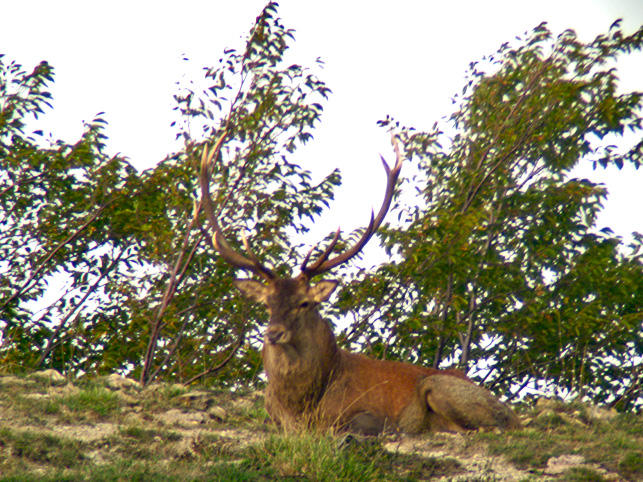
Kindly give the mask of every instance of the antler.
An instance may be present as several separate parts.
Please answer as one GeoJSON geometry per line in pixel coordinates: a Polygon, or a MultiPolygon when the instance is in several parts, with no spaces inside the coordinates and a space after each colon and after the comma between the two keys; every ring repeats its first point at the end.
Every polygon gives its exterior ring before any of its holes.
{"type": "Polygon", "coordinates": [[[364,247],[379,227],[387,213],[391,203],[395,188],[396,183],[400,173],[402,165],[402,157],[398,143],[393,135],[392,140],[396,157],[396,163],[392,170],[384,159],[380,154],[387,177],[387,185],[384,200],[376,218],[371,212],[370,222],[363,235],[355,245],[346,251],[330,259],[328,259],[338,241],[340,232],[339,227],[328,246],[315,262],[311,266],[307,266],[312,250],[307,254],[301,267],[301,274],[309,279],[332,269],[337,266],[346,262],[358,254],[364,247]]]}
{"type": "Polygon", "coordinates": [[[217,160],[221,147],[226,136],[227,132],[224,132],[214,146],[208,151],[207,145],[204,147],[202,155],[199,182],[200,180],[201,194],[203,207],[210,226],[214,231],[214,235],[212,239],[212,244],[217,251],[226,262],[234,267],[250,271],[267,280],[274,279],[276,276],[274,272],[262,264],[250,248],[249,244],[244,235],[243,242],[248,255],[245,256],[233,250],[226,239],[220,226],[216,218],[212,201],[209,190],[210,180],[210,170],[211,164],[217,160]]]}

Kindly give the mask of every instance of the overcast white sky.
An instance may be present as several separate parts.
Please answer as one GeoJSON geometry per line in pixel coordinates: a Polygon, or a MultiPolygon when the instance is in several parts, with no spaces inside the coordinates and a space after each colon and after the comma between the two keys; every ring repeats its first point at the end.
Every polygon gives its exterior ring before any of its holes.
{"type": "MultiPolygon", "coordinates": [[[[366,223],[372,206],[379,206],[385,183],[378,156],[380,152],[392,160],[389,137],[375,122],[390,113],[403,124],[425,129],[452,111],[451,96],[460,91],[467,65],[546,20],[555,33],[573,27],[584,41],[606,31],[616,18],[624,18],[623,28],[631,33],[643,23],[643,0],[469,1],[320,1],[283,0],[279,12],[286,26],[297,30],[290,61],[311,65],[318,56],[326,63],[320,77],[334,90],[314,139],[295,158],[319,177],[339,166],[345,181],[331,210],[321,219],[319,237],[339,225],[349,231],[366,223]]],[[[82,121],[92,120],[98,112],[106,112],[109,152],[126,154],[139,169],[149,168],[180,147],[175,141],[173,102],[177,81],[202,78],[202,67],[215,65],[225,47],[239,47],[265,0],[164,2],[132,0],[107,2],[51,0],[0,0],[0,52],[30,69],[43,59],[55,66],[54,110],[47,113],[39,127],[71,143],[82,133],[82,121]]],[[[593,180],[606,182],[612,194],[600,223],[625,236],[633,230],[643,232],[643,172],[613,170],[590,173],[593,180]]],[[[620,63],[623,90],[643,90],[643,56],[639,54],[620,63]]]]}

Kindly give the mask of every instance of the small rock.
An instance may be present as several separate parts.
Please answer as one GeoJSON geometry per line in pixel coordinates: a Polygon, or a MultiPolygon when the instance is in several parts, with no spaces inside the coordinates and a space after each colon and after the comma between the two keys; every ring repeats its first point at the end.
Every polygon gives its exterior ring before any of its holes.
{"type": "Polygon", "coordinates": [[[238,410],[245,411],[249,411],[253,406],[253,402],[252,402],[246,398],[242,398],[232,402],[233,407],[238,410]]]}
{"type": "Polygon", "coordinates": [[[117,398],[126,404],[131,407],[139,405],[139,401],[135,398],[121,391],[117,391],[113,393],[117,398]]]}
{"type": "Polygon", "coordinates": [[[104,379],[105,385],[109,388],[114,390],[133,389],[137,390],[141,388],[141,384],[135,380],[128,378],[122,376],[117,374],[111,374],[104,379]]]}
{"type": "Polygon", "coordinates": [[[540,410],[553,410],[559,406],[559,404],[557,400],[546,398],[539,398],[536,402],[536,408],[540,410]]]}
{"type": "Polygon", "coordinates": [[[545,474],[552,475],[560,474],[572,468],[583,466],[585,465],[585,458],[580,455],[562,455],[562,456],[551,458],[548,461],[547,466],[544,470],[545,474]]]}
{"type": "Polygon", "coordinates": [[[67,383],[67,384],[62,386],[56,387],[51,387],[49,390],[49,394],[53,396],[59,396],[57,397],[75,395],[80,391],[78,387],[71,383],[67,383]]]}
{"type": "Polygon", "coordinates": [[[193,391],[178,396],[176,397],[178,401],[188,407],[198,410],[206,411],[208,407],[212,405],[214,401],[214,397],[211,393],[199,391],[193,391]]]}
{"type": "Polygon", "coordinates": [[[90,461],[95,465],[103,465],[107,463],[104,456],[100,451],[101,450],[95,450],[85,454],[85,455],[89,461],[90,461]]]}
{"type": "Polygon", "coordinates": [[[127,425],[138,425],[142,423],[143,423],[143,421],[141,417],[137,414],[133,412],[130,412],[125,414],[124,419],[124,424],[127,425]]]}
{"type": "Polygon", "coordinates": [[[536,417],[536,419],[545,419],[550,418],[558,416],[557,415],[555,411],[549,408],[544,408],[536,417]]]}
{"type": "Polygon", "coordinates": [[[590,406],[587,410],[588,416],[592,419],[605,421],[609,421],[615,418],[619,413],[613,408],[608,409],[600,407],[594,406],[590,406]]]}
{"type": "Polygon", "coordinates": [[[165,384],[159,383],[152,383],[154,384],[147,385],[143,391],[148,392],[152,393],[160,391],[166,388],[165,384]]]}
{"type": "Polygon", "coordinates": [[[159,421],[167,425],[178,425],[186,427],[192,427],[204,423],[208,420],[209,416],[201,412],[184,412],[177,409],[173,409],[161,414],[158,418],[159,421]]]}
{"type": "MultiPolygon", "coordinates": [[[[562,412],[558,414],[563,421],[571,425],[583,426],[583,427],[587,425],[578,418],[573,417],[575,416],[571,416],[563,412],[562,412]]],[[[579,416],[580,415],[577,411],[576,414],[577,412],[579,416]]]]}
{"type": "Polygon", "coordinates": [[[169,385],[162,383],[152,383],[154,384],[147,385],[143,391],[151,393],[160,392],[164,392],[170,394],[181,394],[187,392],[187,388],[181,384],[175,384],[169,385]]]}
{"type": "Polygon", "coordinates": [[[211,406],[207,411],[208,414],[213,418],[221,421],[225,421],[227,417],[227,413],[226,412],[222,407],[218,406],[211,406]]]}
{"type": "Polygon", "coordinates": [[[11,375],[7,375],[5,376],[1,376],[0,379],[0,385],[11,385],[24,386],[29,384],[30,382],[29,381],[19,377],[11,375]]]}
{"type": "Polygon", "coordinates": [[[521,423],[523,427],[528,427],[532,425],[534,421],[534,417],[522,416],[519,418],[521,419],[521,423]]]}
{"type": "Polygon", "coordinates": [[[50,395],[46,394],[36,393],[29,393],[25,395],[24,394],[24,398],[34,400],[42,400],[50,398],[50,395]]]}
{"type": "Polygon", "coordinates": [[[37,380],[50,383],[53,385],[61,385],[66,383],[66,379],[57,371],[53,369],[46,369],[48,370],[38,371],[30,374],[26,377],[37,380]]]}

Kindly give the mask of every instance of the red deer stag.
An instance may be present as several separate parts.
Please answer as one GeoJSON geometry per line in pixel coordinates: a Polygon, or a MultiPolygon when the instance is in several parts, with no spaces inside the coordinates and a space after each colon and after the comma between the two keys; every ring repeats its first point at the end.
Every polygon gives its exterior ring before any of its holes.
{"type": "Polygon", "coordinates": [[[373,434],[394,430],[410,433],[470,430],[485,427],[513,428],[519,426],[518,417],[489,391],[473,383],[463,372],[454,369],[440,370],[398,362],[377,360],[339,348],[329,323],[319,315],[318,305],[328,300],[338,285],[336,280],[322,280],[312,285],[311,280],[356,256],[380,226],[389,208],[402,164],[402,156],[397,142],[393,139],[397,161],[392,170],[382,157],[387,176],[386,195],[377,216],[373,217],[361,238],[349,250],[331,257],[339,236],[339,230],[319,258],[309,264],[310,253],[306,256],[299,275],[293,278],[281,278],[259,261],[244,238],[245,254],[232,250],[216,218],[209,190],[211,163],[218,158],[223,136],[211,150],[204,149],[201,165],[200,184],[204,210],[213,233],[212,244],[225,261],[234,267],[251,272],[263,280],[237,279],[234,285],[247,297],[266,306],[270,316],[265,335],[262,355],[268,383],[265,393],[266,408],[272,418],[287,429],[297,426],[303,422],[365,434],[373,434]]]}

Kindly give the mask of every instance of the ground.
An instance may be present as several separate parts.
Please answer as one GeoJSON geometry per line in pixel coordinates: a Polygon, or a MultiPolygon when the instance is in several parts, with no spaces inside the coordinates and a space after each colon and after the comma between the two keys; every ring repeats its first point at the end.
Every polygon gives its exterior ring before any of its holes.
{"type": "Polygon", "coordinates": [[[530,406],[516,407],[525,427],[511,432],[479,432],[463,434],[438,434],[413,437],[398,435],[374,439],[310,432],[283,434],[265,414],[261,392],[234,393],[202,387],[162,384],[142,388],[137,382],[117,375],[71,382],[52,370],[23,376],[0,375],[0,482],[125,481],[165,482],[246,481],[430,481],[477,482],[508,481],[643,481],[643,414],[621,414],[602,408],[542,399],[530,406]]]}

